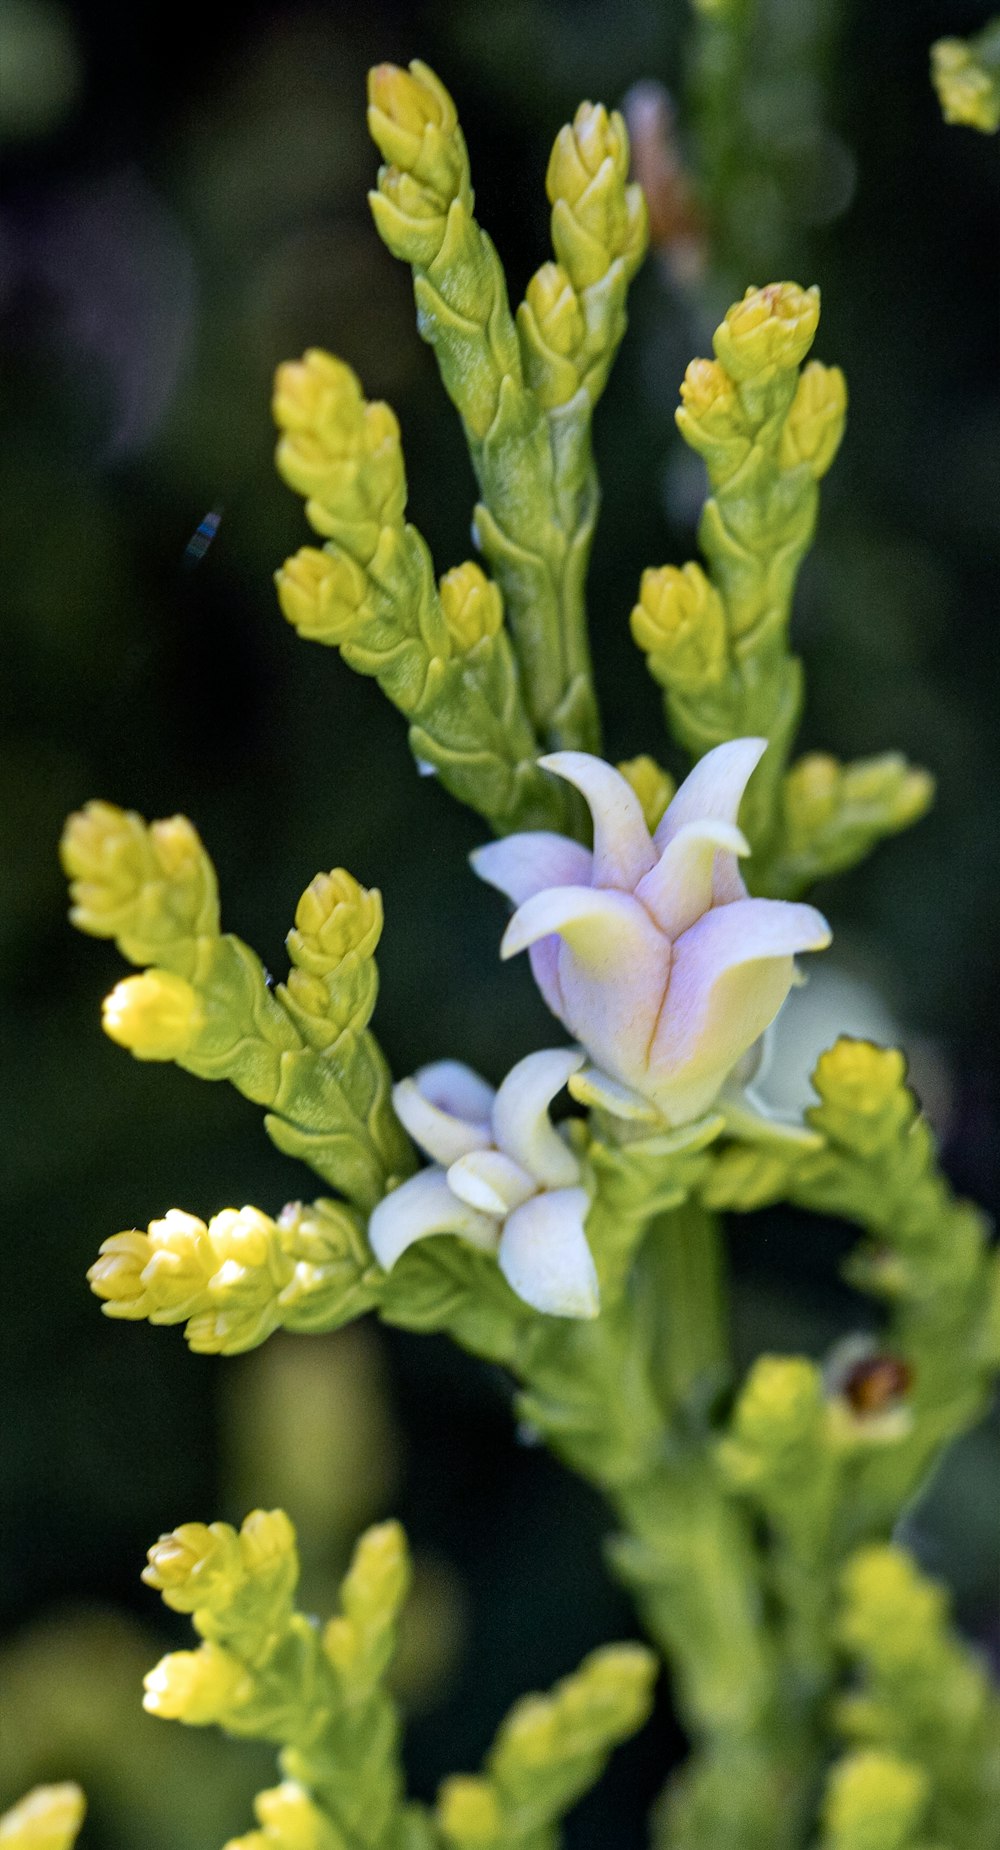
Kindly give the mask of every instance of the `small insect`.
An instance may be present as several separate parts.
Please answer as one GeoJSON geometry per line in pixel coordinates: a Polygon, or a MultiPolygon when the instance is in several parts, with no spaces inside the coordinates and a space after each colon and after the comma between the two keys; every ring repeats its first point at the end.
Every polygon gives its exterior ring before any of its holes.
{"type": "Polygon", "coordinates": [[[222,516],[223,508],[216,508],[209,511],[199,524],[189,541],[182,556],[182,566],[186,569],[193,569],[204,557],[218,530],[222,516]]]}

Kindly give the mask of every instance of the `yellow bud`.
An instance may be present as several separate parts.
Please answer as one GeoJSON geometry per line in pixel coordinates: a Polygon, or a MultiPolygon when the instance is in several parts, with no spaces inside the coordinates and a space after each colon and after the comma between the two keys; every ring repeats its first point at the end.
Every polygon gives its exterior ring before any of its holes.
{"type": "Polygon", "coordinates": [[[218,931],[218,903],[214,871],[195,829],[186,818],[178,816],[147,825],[139,815],[96,800],[68,819],[61,843],[62,864],[71,881],[72,923],[92,935],[119,938],[126,955],[138,962],[155,962],[157,943],[218,931]]]}
{"type": "Polygon", "coordinates": [[[559,263],[549,262],[540,267],[528,283],[525,300],[532,314],[543,343],[560,357],[566,357],[576,352],[584,342],[586,330],[580,303],[566,270],[559,263]]]}
{"type": "Polygon", "coordinates": [[[106,1034],[140,1060],[163,1061],[179,1058],[189,1050],[204,1024],[205,1014],[198,994],[189,982],[170,971],[151,968],[141,973],[121,980],[105,999],[102,1008],[102,1025],[106,1034]]]}
{"type": "Polygon", "coordinates": [[[486,1850],[499,1842],[503,1819],[495,1788],[486,1778],[456,1774],[444,1781],[438,1793],[436,1812],[436,1821],[447,1842],[460,1850],[486,1850]]]}
{"type": "Polygon", "coordinates": [[[137,1229],[120,1233],[104,1241],[99,1250],[99,1257],[89,1269],[86,1276],[94,1294],[104,1300],[103,1310],[111,1318],[138,1319],[145,1318],[154,1304],[143,1279],[144,1270],[152,1255],[152,1249],[147,1235],[137,1229]]]}
{"type": "Polygon", "coordinates": [[[273,1846],[273,1850],[343,1850],[343,1839],[313,1802],[305,1788],[293,1780],[287,1780],[277,1787],[259,1793],[254,1802],[254,1811],[263,1829],[261,1846],[273,1846]]]}
{"type": "Polygon", "coordinates": [[[775,1453],[798,1447],[817,1436],[824,1409],[822,1372],[811,1362],[800,1357],[762,1356],[755,1362],[737,1403],[734,1423],[738,1441],[743,1445],[762,1452],[775,1453]]]}
{"type": "Polygon", "coordinates": [[[681,569],[671,566],[648,569],[642,577],[639,602],[631,612],[632,637],[650,658],[650,670],[662,683],[694,691],[713,686],[723,678],[726,665],[726,620],[721,598],[699,565],[691,561],[681,569]]]}
{"type": "Polygon", "coordinates": [[[582,103],[573,120],[559,131],[552,149],[546,177],[546,188],[552,207],[552,234],[556,255],[578,292],[601,280],[614,261],[622,259],[629,277],[638,267],[646,248],[649,221],[640,187],[626,184],[629,158],[628,136],[622,116],[599,105],[582,103]]]}
{"type": "Polygon", "coordinates": [[[382,931],[383,919],[381,896],[377,889],[366,889],[346,869],[336,868],[327,873],[318,873],[299,899],[295,916],[295,928],[288,936],[287,942],[290,954],[296,964],[313,975],[321,977],[334,970],[347,956],[366,958],[374,955],[382,931]]]}
{"type": "Polygon", "coordinates": [[[148,1232],[150,1256],[142,1276],[153,1306],[148,1313],[151,1323],[166,1324],[183,1321],[202,1305],[217,1261],[207,1227],[202,1220],[181,1210],[171,1209],[163,1218],[150,1222],[148,1232]]]}
{"type": "Polygon", "coordinates": [[[277,1580],[287,1584],[289,1595],[297,1582],[299,1571],[295,1529],[286,1512],[280,1508],[271,1511],[257,1510],[250,1513],[242,1524],[239,1536],[239,1548],[245,1570],[250,1577],[272,1583],[277,1580]]]}
{"type": "Polygon", "coordinates": [[[409,173],[390,166],[380,172],[378,189],[368,193],[369,203],[378,233],[392,254],[401,260],[423,268],[430,267],[440,250],[448,227],[448,212],[440,195],[409,173]]]}
{"type": "Polygon", "coordinates": [[[618,763],[617,769],[624,777],[640,800],[645,822],[651,833],[655,830],[663,816],[676,788],[674,780],[650,756],[643,754],[629,760],[618,763]]]}
{"type": "Polygon", "coordinates": [[[846,383],[842,371],[836,367],[827,367],[816,361],[811,361],[803,368],[781,437],[778,460],[784,469],[806,465],[814,479],[820,479],[830,467],[842,439],[846,417],[847,399],[846,383]]]}
{"type": "Polygon", "coordinates": [[[145,1676],[143,1708],[163,1719],[180,1720],[190,1725],[222,1724],[230,1713],[246,1703],[253,1694],[253,1681],[240,1661],[220,1645],[207,1641],[194,1652],[184,1651],[168,1654],[145,1676]]]}
{"type": "Polygon", "coordinates": [[[433,71],[419,61],[412,61],[407,71],[386,62],[370,69],[368,80],[368,126],[372,137],[387,163],[427,185],[443,208],[467,183],[467,158],[453,100],[433,71]]]}
{"type": "Polygon", "coordinates": [[[945,121],[951,124],[970,126],[984,133],[995,133],[1000,127],[1000,78],[986,69],[976,56],[975,47],[958,38],[943,38],[931,46],[931,74],[945,121]]]}
{"type": "Polygon", "coordinates": [[[321,349],[308,349],[301,360],[284,362],[277,368],[272,405],[274,418],[279,427],[291,433],[303,432],[321,435],[325,449],[333,454],[351,455],[361,447],[365,401],[357,375],[345,362],[321,349]]]}
{"type": "Polygon", "coordinates": [[[71,1782],[36,1787],[0,1818],[0,1844],[7,1850],[71,1850],[83,1822],[86,1806],[85,1797],[80,1787],[71,1782]]]}
{"type": "Polygon", "coordinates": [[[304,638],[335,646],[350,641],[372,615],[367,601],[368,579],[364,570],[341,549],[303,547],[285,562],[275,576],[282,613],[304,638]]]}
{"type": "Polygon", "coordinates": [[[93,801],[67,819],[60,846],[62,865],[71,882],[72,922],[80,929],[99,936],[114,936],[120,915],[132,907],[142,886],[148,857],[145,825],[141,817],[101,801],[93,801]]]}
{"type": "Polygon", "coordinates": [[[141,1576],[144,1583],[160,1592],[166,1604],[176,1611],[189,1613],[203,1607],[220,1607],[230,1602],[243,1577],[237,1534],[230,1525],[217,1522],[210,1525],[189,1522],[164,1535],[148,1551],[148,1564],[141,1576]]]}
{"type": "Polygon", "coordinates": [[[449,634],[459,650],[467,652],[483,639],[495,636],[501,628],[503,617],[503,603],[499,587],[473,562],[466,562],[443,575],[439,584],[441,603],[449,634]]]}
{"type": "Polygon", "coordinates": [[[802,361],[814,339],[820,312],[819,291],[815,286],[805,291],[795,283],[785,282],[747,290],[742,301],[732,306],[715,334],[713,344],[717,358],[732,378],[739,382],[762,378],[777,370],[795,367],[802,361]]]}
{"type": "Polygon", "coordinates": [[[405,1533],[398,1522],[390,1520],[369,1528],[357,1541],[349,1570],[342,1586],[342,1598],[345,1612],[349,1618],[364,1627],[373,1622],[382,1627],[399,1609],[408,1591],[411,1575],[410,1557],[405,1533]]]}
{"type": "Polygon", "coordinates": [[[854,1752],[840,1761],[830,1773],[822,1814],[835,1850],[893,1850],[904,1850],[919,1825],[929,1797],[929,1781],[920,1767],[888,1751],[873,1749],[854,1752]]]}
{"type": "Polygon", "coordinates": [[[824,1103],[860,1117],[876,1117],[885,1111],[905,1084],[906,1070],[905,1055],[898,1049],[884,1048],[866,1041],[840,1037],[833,1047],[820,1056],[812,1081],[824,1103]]]}
{"type": "Polygon", "coordinates": [[[945,1590],[924,1576],[903,1548],[886,1543],[861,1549],[849,1559],[842,1576],[844,1607],[839,1631],[848,1649],[877,1661],[904,1664],[919,1658],[940,1635],[947,1620],[948,1602],[945,1590]]]}

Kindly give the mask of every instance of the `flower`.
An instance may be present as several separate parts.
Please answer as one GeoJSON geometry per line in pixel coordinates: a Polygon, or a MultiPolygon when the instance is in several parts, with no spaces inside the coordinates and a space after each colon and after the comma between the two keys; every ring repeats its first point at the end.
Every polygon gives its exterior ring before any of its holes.
{"type": "Polygon", "coordinates": [[[369,1239],[377,1260],[388,1272],[411,1243],[435,1233],[456,1233],[484,1252],[494,1254],[510,1286],[528,1305],[550,1314],[580,1318],[594,1317],[598,1309],[597,1275],[583,1229],[589,1203],[578,1160],[547,1114],[551,1101],[583,1063],[583,1052],[575,1048],[538,1051],[519,1062],[495,1092],[482,1078],[460,1062],[442,1061],[425,1067],[393,1088],[395,1112],[418,1145],[434,1159],[434,1165],[410,1178],[378,1204],[369,1222],[369,1239]]]}
{"type": "Polygon", "coordinates": [[[500,948],[504,959],[528,948],[536,981],[550,1009],[582,1044],[597,1069],[586,1095],[625,1115],[643,1116],[651,1103],[671,1127],[701,1116],[777,1014],[794,982],[794,954],[827,946],[831,935],[826,920],[812,906],[748,897],[736,860],[750,851],[735,822],[744,788],[766,747],[765,739],[731,740],[706,754],[683,783],[651,837],[637,796],[623,776],[603,761],[582,752],[559,752],[539,762],[583,791],[594,818],[594,852],[554,833],[518,833],[479,849],[471,858],[477,874],[511,898],[517,907],[500,948]]]}

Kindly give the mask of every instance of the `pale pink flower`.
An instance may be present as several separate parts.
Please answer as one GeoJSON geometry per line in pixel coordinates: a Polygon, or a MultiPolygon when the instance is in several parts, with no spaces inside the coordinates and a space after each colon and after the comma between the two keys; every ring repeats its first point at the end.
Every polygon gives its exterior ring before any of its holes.
{"type": "Polygon", "coordinates": [[[377,1260],[388,1272],[411,1243],[434,1234],[454,1233],[495,1257],[513,1290],[534,1308],[550,1314],[579,1318],[594,1317],[598,1310],[597,1276],[583,1228],[590,1203],[578,1159],[547,1113],[551,1101],[583,1063],[584,1055],[576,1048],[539,1051],[516,1064],[496,1092],[467,1065],[445,1060],[425,1067],[393,1088],[395,1112],[417,1144],[435,1161],[385,1197],[374,1210],[369,1223],[369,1240],[377,1260]]]}
{"type": "Polygon", "coordinates": [[[733,739],[704,755],[677,792],[652,837],[637,797],[623,776],[597,757],[577,752],[558,752],[539,762],[580,789],[593,814],[593,852],[553,832],[520,833],[489,844],[471,857],[476,871],[517,905],[500,948],[504,959],[528,948],[536,981],[550,1009],[584,1047],[595,1068],[590,1095],[627,1113],[646,1100],[670,1126],[680,1126],[704,1114],[783,1005],[794,979],[796,953],[824,948],[832,937],[826,919],[811,906],[749,897],[736,861],[750,850],[735,821],[746,784],[766,747],[765,739],[733,739]]]}

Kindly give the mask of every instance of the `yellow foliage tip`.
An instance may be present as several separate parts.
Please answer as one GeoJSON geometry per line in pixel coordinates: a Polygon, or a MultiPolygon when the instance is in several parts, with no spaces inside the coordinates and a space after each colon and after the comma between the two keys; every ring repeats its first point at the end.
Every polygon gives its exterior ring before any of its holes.
{"type": "Polygon", "coordinates": [[[731,378],[739,383],[767,380],[777,371],[798,367],[813,343],[819,319],[820,299],[818,287],[803,289],[796,283],[786,282],[748,288],[741,302],[731,306],[712,339],[716,357],[731,378]]]}
{"type": "Polygon", "coordinates": [[[574,289],[581,291],[600,281],[614,262],[621,260],[627,277],[631,277],[641,262],[648,240],[648,212],[640,186],[628,183],[629,145],[624,119],[616,110],[609,113],[603,105],[583,102],[572,120],[559,131],[552,150],[546,177],[546,188],[552,207],[552,235],[555,252],[574,289]]]}
{"type": "Polygon", "coordinates": [[[344,1838],[312,1800],[304,1787],[291,1780],[287,1780],[277,1787],[262,1792],[254,1799],[254,1812],[261,1829],[229,1842],[224,1850],[344,1850],[344,1838]]]}
{"type": "Polygon", "coordinates": [[[361,958],[373,957],[382,932],[383,912],[380,892],[376,889],[366,889],[344,868],[336,868],[327,873],[317,874],[300,898],[296,909],[294,930],[287,937],[288,950],[296,964],[313,975],[321,977],[334,971],[349,954],[361,958]]]}
{"type": "Polygon", "coordinates": [[[648,656],[651,673],[664,685],[693,692],[702,691],[720,683],[727,665],[726,617],[720,596],[698,563],[690,562],[681,568],[669,565],[644,571],[639,599],[630,616],[633,639],[648,656]]]}
{"type": "Polygon", "coordinates": [[[625,779],[639,799],[647,828],[653,833],[661,820],[676,789],[675,781],[649,754],[641,754],[632,759],[619,762],[616,768],[625,779]]]}
{"type": "Polygon", "coordinates": [[[931,75],[946,123],[972,127],[983,133],[995,133],[1000,127],[1000,27],[994,20],[977,38],[969,42],[953,37],[941,39],[931,46],[931,75]]]}
{"type": "Polygon", "coordinates": [[[874,1749],[858,1751],[843,1758],[830,1773],[823,1810],[830,1850],[906,1850],[925,1812],[929,1795],[929,1781],[920,1767],[891,1752],[874,1749]]]}
{"type": "Polygon", "coordinates": [[[466,654],[481,641],[495,636],[500,630],[503,619],[503,603],[499,588],[475,562],[465,562],[442,576],[439,587],[442,608],[449,633],[458,650],[466,654]]]}
{"type": "Polygon", "coordinates": [[[102,1026],[109,1037],[142,1061],[167,1061],[180,1058],[192,1045],[205,1022],[205,1013],[198,994],[189,981],[169,971],[153,968],[121,980],[105,999],[102,1008],[102,1026]]]}
{"type": "Polygon", "coordinates": [[[280,607],[284,616],[304,639],[337,647],[352,640],[372,615],[367,595],[369,581],[364,569],[339,548],[331,546],[324,549],[304,547],[286,561],[275,575],[280,607]]]}
{"type": "Polygon", "coordinates": [[[784,468],[804,466],[817,481],[828,471],[838,450],[844,431],[847,407],[847,390],[845,377],[841,369],[810,360],[803,369],[782,433],[778,459],[784,468]]]}
{"type": "Polygon", "coordinates": [[[80,1787],[73,1782],[36,1786],[0,1818],[0,1843],[4,1850],[72,1850],[83,1822],[86,1809],[85,1797],[80,1787]]]}
{"type": "Polygon", "coordinates": [[[100,937],[133,938],[138,925],[145,936],[174,937],[217,930],[217,893],[214,872],[196,830],[187,818],[178,815],[147,825],[142,816],[96,799],[68,818],[60,844],[61,863],[70,881],[71,921],[81,930],[100,937]]]}

